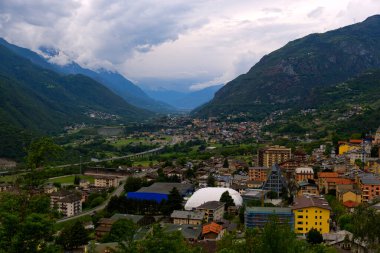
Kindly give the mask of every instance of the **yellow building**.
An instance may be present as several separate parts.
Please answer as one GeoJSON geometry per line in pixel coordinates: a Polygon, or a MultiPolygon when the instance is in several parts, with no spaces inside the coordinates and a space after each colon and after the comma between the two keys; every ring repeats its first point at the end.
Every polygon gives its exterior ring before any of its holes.
{"type": "Polygon", "coordinates": [[[341,144],[339,147],[339,155],[342,155],[352,150],[356,150],[360,149],[360,147],[351,145],[349,144],[341,144]]]}
{"type": "Polygon", "coordinates": [[[344,204],[345,203],[349,203],[349,202],[358,204],[362,203],[362,196],[361,198],[362,192],[358,189],[354,189],[353,185],[337,185],[336,192],[336,196],[338,200],[339,201],[344,204]]]}
{"type": "Polygon", "coordinates": [[[318,230],[321,234],[329,233],[330,229],[330,215],[331,209],[329,205],[326,200],[322,197],[316,196],[304,196],[295,198],[295,203],[292,208],[294,216],[294,229],[295,233],[301,234],[305,234],[309,232],[313,228],[318,230]]]}

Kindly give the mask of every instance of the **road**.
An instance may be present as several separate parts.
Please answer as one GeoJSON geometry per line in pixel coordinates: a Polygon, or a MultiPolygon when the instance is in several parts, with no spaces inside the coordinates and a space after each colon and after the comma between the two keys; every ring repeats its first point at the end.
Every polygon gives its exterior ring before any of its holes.
{"type": "MultiPolygon", "coordinates": [[[[128,177],[124,177],[122,180],[122,182],[112,193],[107,199],[107,200],[100,205],[94,208],[87,210],[76,215],[75,216],[67,217],[58,220],[55,222],[59,223],[67,221],[78,218],[83,216],[95,214],[93,213],[96,212],[103,210],[108,204],[110,200],[113,196],[121,196],[121,193],[122,195],[124,189],[125,181],[127,178],[128,177]]],[[[132,176],[136,177],[143,177],[147,174],[144,172],[141,172],[132,176]]]]}
{"type": "Polygon", "coordinates": [[[67,221],[78,218],[84,216],[88,215],[92,215],[95,211],[96,212],[103,210],[108,204],[110,200],[113,196],[120,196],[122,193],[124,189],[124,186],[125,182],[123,181],[124,182],[117,187],[107,199],[107,200],[100,205],[94,208],[87,210],[76,215],[75,216],[67,217],[57,220],[57,223],[59,223],[67,221]]]}
{"type": "MultiPolygon", "coordinates": [[[[92,215],[95,211],[96,212],[103,210],[108,204],[110,200],[113,196],[119,196],[121,195],[123,191],[126,178],[126,177],[122,179],[122,184],[120,184],[116,190],[109,196],[105,202],[98,206],[94,208],[87,210],[76,215],[75,216],[67,217],[57,220],[57,223],[59,223],[67,221],[88,215],[92,215]]],[[[129,158],[141,155],[145,155],[150,153],[154,153],[164,149],[165,146],[160,146],[160,147],[150,150],[134,154],[123,156],[99,160],[98,162],[111,161],[121,159],[129,158]]],[[[180,142],[181,140],[182,139],[176,136],[173,136],[173,138],[171,142],[166,145],[174,145],[180,142]]],[[[89,164],[91,162],[85,162],[83,163],[71,164],[58,166],[56,167],[62,168],[70,166],[77,165],[89,164]]],[[[137,177],[144,177],[146,173],[145,172],[142,172],[133,176],[137,177]]]]}
{"type": "Polygon", "coordinates": [[[142,152],[128,155],[116,157],[109,158],[105,159],[101,159],[96,161],[82,162],[83,163],[68,164],[56,166],[54,167],[59,168],[63,168],[73,166],[78,166],[93,163],[99,163],[107,161],[111,161],[123,159],[128,158],[132,158],[134,157],[146,155],[152,153],[158,152],[162,150],[166,146],[160,146],[160,147],[142,152]]]}
{"type": "Polygon", "coordinates": [[[93,163],[99,163],[107,161],[111,161],[123,159],[127,158],[131,158],[139,156],[147,155],[147,154],[159,152],[165,148],[165,146],[169,146],[174,145],[178,143],[182,140],[181,138],[177,136],[173,136],[171,142],[157,148],[156,148],[142,152],[128,155],[116,157],[109,158],[105,159],[101,159],[97,161],[83,162],[82,163],[68,164],[56,166],[55,167],[59,168],[63,168],[73,166],[78,166],[93,163]]]}

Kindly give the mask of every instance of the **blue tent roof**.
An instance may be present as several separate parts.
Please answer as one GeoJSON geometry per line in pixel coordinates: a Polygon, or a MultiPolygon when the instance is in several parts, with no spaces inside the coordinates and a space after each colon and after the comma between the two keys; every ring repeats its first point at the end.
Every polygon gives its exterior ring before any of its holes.
{"type": "Polygon", "coordinates": [[[167,200],[168,199],[168,195],[166,194],[158,193],[140,192],[128,192],[126,195],[126,197],[130,199],[147,200],[155,201],[159,203],[163,200],[167,200]]]}

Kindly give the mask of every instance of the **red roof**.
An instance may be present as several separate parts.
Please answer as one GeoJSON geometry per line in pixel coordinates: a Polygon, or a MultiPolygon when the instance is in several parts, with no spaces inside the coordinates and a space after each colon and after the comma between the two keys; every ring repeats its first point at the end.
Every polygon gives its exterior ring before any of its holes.
{"type": "Polygon", "coordinates": [[[220,225],[214,222],[213,222],[209,224],[208,224],[204,226],[203,225],[202,234],[206,234],[212,232],[218,234],[222,231],[223,227],[220,225]]]}
{"type": "Polygon", "coordinates": [[[359,203],[349,200],[350,201],[343,202],[343,205],[348,208],[351,208],[356,207],[360,204],[359,203]]]}
{"type": "Polygon", "coordinates": [[[350,139],[349,143],[350,142],[352,144],[361,144],[362,142],[362,140],[360,139],[350,139]]]}
{"type": "Polygon", "coordinates": [[[339,176],[337,172],[318,172],[318,178],[338,178],[338,176],[339,176]]]}
{"type": "Polygon", "coordinates": [[[351,179],[343,178],[326,178],[326,182],[330,183],[334,183],[338,184],[345,185],[353,184],[353,181],[351,179]]]}

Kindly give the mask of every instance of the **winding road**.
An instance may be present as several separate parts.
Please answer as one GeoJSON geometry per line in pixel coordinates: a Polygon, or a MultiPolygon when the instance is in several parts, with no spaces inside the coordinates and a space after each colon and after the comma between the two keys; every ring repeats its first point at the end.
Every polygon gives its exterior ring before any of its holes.
{"type": "MultiPolygon", "coordinates": [[[[121,196],[124,190],[125,181],[127,178],[128,177],[124,177],[121,181],[122,183],[108,196],[107,200],[100,205],[91,209],[85,211],[73,216],[63,218],[56,221],[58,223],[64,222],[67,221],[78,218],[83,216],[95,214],[93,213],[103,210],[108,204],[110,200],[113,196],[121,196]]],[[[143,177],[147,174],[144,172],[141,172],[132,176],[136,177],[143,177]]]]}
{"type": "MultiPolygon", "coordinates": [[[[100,205],[94,208],[85,211],[73,216],[63,218],[56,221],[58,223],[59,223],[71,220],[76,219],[83,216],[95,214],[93,213],[103,210],[108,204],[110,200],[113,196],[119,196],[123,193],[125,181],[128,178],[126,177],[122,179],[122,183],[117,187],[107,199],[107,200],[100,205]]],[[[98,163],[106,161],[110,161],[128,158],[132,158],[134,157],[146,155],[151,153],[155,153],[161,151],[166,146],[160,146],[160,147],[150,150],[134,154],[123,156],[104,159],[97,161],[94,163],[98,163]]],[[[56,167],[62,168],[77,165],[77,166],[85,164],[93,163],[95,162],[82,162],[84,163],[70,164],[58,166],[56,167]]],[[[181,141],[181,140],[182,139],[177,136],[173,136],[173,138],[171,142],[166,145],[174,145],[181,141]]],[[[138,177],[144,177],[146,173],[145,172],[141,172],[141,173],[136,174],[133,176],[138,177]]]]}

